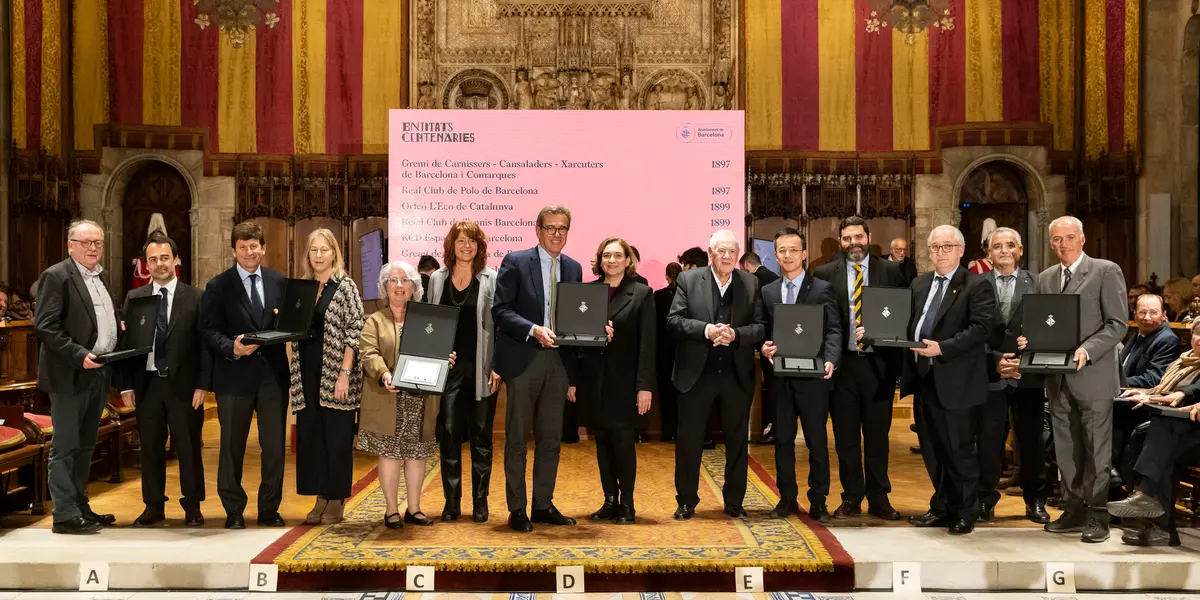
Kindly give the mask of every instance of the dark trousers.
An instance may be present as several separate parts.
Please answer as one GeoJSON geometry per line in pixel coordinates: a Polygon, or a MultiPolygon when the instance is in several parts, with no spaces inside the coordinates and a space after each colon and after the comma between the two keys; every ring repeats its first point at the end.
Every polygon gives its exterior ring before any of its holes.
{"type": "Polygon", "coordinates": [[[829,382],[822,379],[781,378],[775,380],[778,392],[777,396],[775,428],[776,435],[775,458],[777,474],[776,478],[781,501],[796,502],[798,495],[796,472],[795,441],[798,417],[808,452],[809,473],[807,497],[812,505],[824,505],[830,488],[830,466],[826,425],[829,413],[829,382]]]}
{"type": "Polygon", "coordinates": [[[1188,420],[1166,417],[1155,416],[1150,419],[1149,429],[1141,454],[1136,463],[1135,472],[1142,477],[1136,487],[1159,500],[1166,512],[1154,521],[1158,526],[1176,537],[1174,513],[1175,497],[1180,466],[1194,463],[1200,456],[1200,427],[1188,420]]]}
{"type": "Polygon", "coordinates": [[[1026,504],[1038,499],[1045,500],[1046,467],[1043,434],[1045,395],[1043,388],[1007,387],[1001,390],[990,390],[987,402],[974,408],[978,451],[981,503],[993,506],[1001,499],[997,488],[1002,474],[1005,441],[1007,434],[1006,420],[1011,412],[1012,428],[1017,448],[1019,479],[1026,504]]]}
{"type": "MultiPolygon", "coordinates": [[[[1128,472],[1122,468],[1127,464],[1135,462],[1139,458],[1137,454],[1131,454],[1130,443],[1136,428],[1149,420],[1149,411],[1143,410],[1133,410],[1133,406],[1122,403],[1113,403],[1112,465],[1119,470],[1123,476],[1128,472]]],[[[1131,490],[1134,482],[1123,480],[1123,485],[1131,490]]]]}
{"type": "Polygon", "coordinates": [[[774,366],[766,357],[760,357],[760,370],[762,374],[761,409],[761,425],[759,432],[766,431],[768,427],[772,427],[772,433],[776,433],[774,429],[777,415],[776,405],[778,400],[780,380],[775,377],[774,366]]]}
{"type": "Polygon", "coordinates": [[[742,507],[747,484],[748,452],[748,423],[753,391],[742,388],[733,372],[727,372],[720,375],[705,372],[690,390],[680,394],[679,430],[675,450],[675,482],[678,504],[695,507],[699,501],[698,491],[704,438],[710,410],[715,401],[720,408],[725,436],[726,461],[724,474],[723,499],[726,507],[742,507]]]}
{"type": "Polygon", "coordinates": [[[535,434],[532,510],[545,510],[550,508],[555,487],[562,439],[563,413],[568,385],[566,370],[556,349],[538,349],[523,373],[506,382],[507,390],[506,429],[504,464],[505,471],[507,504],[510,512],[525,509],[527,504],[525,479],[526,465],[526,437],[532,426],[535,434]]]}
{"type": "Polygon", "coordinates": [[[872,504],[886,502],[891,489],[888,473],[889,439],[896,382],[888,376],[885,362],[875,354],[861,355],[847,351],[837,372],[830,407],[843,501],[859,505],[864,497],[872,504]]]}
{"type": "Polygon", "coordinates": [[[218,469],[218,493],[227,515],[241,515],[247,506],[247,495],[241,483],[243,466],[251,423],[257,412],[257,425],[261,455],[261,481],[258,492],[257,509],[260,516],[277,513],[281,500],[286,451],[286,418],[288,403],[286,392],[270,371],[263,375],[255,394],[250,396],[218,395],[217,399],[220,428],[220,453],[218,469]]]}
{"type": "Polygon", "coordinates": [[[350,497],[353,481],[353,458],[357,411],[333,409],[313,403],[296,413],[296,482],[298,495],[315,496],[328,500],[344,500],[350,497]]]}
{"type": "Polygon", "coordinates": [[[142,475],[142,499],[147,506],[161,509],[166,501],[166,445],[169,431],[172,449],[178,460],[180,483],[180,505],[186,509],[197,509],[206,497],[201,449],[203,420],[203,407],[194,410],[191,397],[177,397],[172,390],[168,378],[160,377],[155,373],[146,373],[145,386],[136,396],[137,424],[140,440],[140,456],[142,475]]]}
{"type": "Polygon", "coordinates": [[[446,508],[454,512],[460,512],[463,485],[462,476],[462,444],[469,441],[472,467],[472,497],[476,502],[485,501],[488,495],[492,465],[492,432],[496,407],[497,395],[493,394],[481,399],[476,398],[475,364],[463,363],[452,368],[448,376],[438,416],[438,436],[441,465],[441,474],[446,508]]]}
{"type": "Polygon", "coordinates": [[[921,378],[914,401],[921,404],[921,422],[918,426],[918,437],[923,450],[922,456],[935,491],[930,500],[930,512],[943,517],[974,520],[980,511],[979,488],[979,460],[976,451],[976,410],[945,408],[939,397],[934,383],[936,374],[932,373],[921,378]]]}
{"type": "Polygon", "coordinates": [[[630,507],[634,507],[634,489],[637,469],[636,452],[636,430],[629,428],[595,428],[588,430],[595,436],[598,466],[604,496],[618,499],[619,503],[630,507]]]}
{"type": "Polygon", "coordinates": [[[110,367],[75,372],[76,388],[74,393],[50,393],[52,424],[54,428],[48,464],[48,487],[53,503],[53,521],[60,522],[71,519],[90,509],[87,493],[87,484],[98,433],[100,419],[109,394],[111,377],[110,367]]]}
{"type": "Polygon", "coordinates": [[[657,365],[657,399],[660,415],[662,434],[663,439],[673,439],[677,436],[678,406],[677,402],[678,394],[672,380],[673,362],[674,354],[672,353],[670,361],[659,361],[657,365]]]}

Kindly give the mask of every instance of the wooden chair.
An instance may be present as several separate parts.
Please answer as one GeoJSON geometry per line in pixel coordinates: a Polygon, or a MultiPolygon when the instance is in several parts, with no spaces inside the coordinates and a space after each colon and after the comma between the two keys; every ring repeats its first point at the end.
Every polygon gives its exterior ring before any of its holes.
{"type": "Polygon", "coordinates": [[[24,493],[28,496],[31,513],[35,515],[45,514],[45,502],[47,498],[47,447],[37,425],[25,418],[24,413],[19,406],[0,406],[0,479],[4,484],[5,497],[24,493]],[[8,482],[15,479],[18,484],[14,487],[8,487],[8,482]]]}

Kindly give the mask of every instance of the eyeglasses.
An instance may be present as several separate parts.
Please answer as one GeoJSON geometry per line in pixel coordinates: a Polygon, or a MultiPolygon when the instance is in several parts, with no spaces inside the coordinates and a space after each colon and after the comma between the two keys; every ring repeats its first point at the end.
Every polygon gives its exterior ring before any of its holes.
{"type": "Polygon", "coordinates": [[[388,284],[394,285],[401,284],[406,284],[413,280],[406,278],[397,278],[393,277],[385,280],[385,285],[388,284]]]}
{"type": "Polygon", "coordinates": [[[333,249],[328,247],[312,247],[309,251],[310,253],[318,255],[322,255],[329,254],[333,253],[333,249]]]}
{"type": "Polygon", "coordinates": [[[787,248],[777,248],[776,253],[781,256],[799,255],[805,251],[803,249],[787,248]]]}
{"type": "Polygon", "coordinates": [[[551,235],[566,235],[569,230],[569,226],[555,226],[543,225],[539,228],[544,232],[551,235]]]}
{"type": "Polygon", "coordinates": [[[611,259],[614,260],[622,260],[625,258],[625,254],[622,252],[606,252],[601,255],[601,259],[606,261],[611,259]]]}
{"type": "Polygon", "coordinates": [[[928,246],[931,253],[936,254],[951,253],[956,248],[960,247],[962,244],[936,244],[928,246]]]}
{"type": "Polygon", "coordinates": [[[89,249],[99,249],[103,248],[104,244],[103,240],[85,240],[71,239],[70,241],[78,244],[84,248],[89,249]]]}

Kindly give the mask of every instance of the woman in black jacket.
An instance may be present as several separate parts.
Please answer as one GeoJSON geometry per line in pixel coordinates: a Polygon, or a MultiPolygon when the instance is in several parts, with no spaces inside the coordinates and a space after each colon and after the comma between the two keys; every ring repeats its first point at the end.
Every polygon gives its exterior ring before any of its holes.
{"type": "Polygon", "coordinates": [[[631,524],[635,521],[634,486],[636,474],[636,433],[651,405],[651,393],[655,380],[655,309],[651,288],[635,280],[637,262],[629,245],[621,238],[608,238],[598,246],[593,273],[609,286],[608,316],[613,330],[611,341],[603,348],[583,348],[577,382],[580,424],[588,427],[596,441],[600,475],[605,498],[602,508],[590,516],[593,521],[614,521],[619,524],[631,524]]]}

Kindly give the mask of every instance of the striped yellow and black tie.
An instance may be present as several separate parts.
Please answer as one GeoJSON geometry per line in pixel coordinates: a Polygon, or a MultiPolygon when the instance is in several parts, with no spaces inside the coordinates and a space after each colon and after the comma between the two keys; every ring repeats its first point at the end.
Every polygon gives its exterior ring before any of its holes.
{"type": "MultiPolygon", "coordinates": [[[[856,263],[854,267],[856,274],[854,282],[853,295],[853,303],[855,314],[855,328],[861,326],[862,320],[862,297],[864,274],[862,265],[856,263]]],[[[861,340],[858,344],[859,349],[865,349],[861,340]]]]}

